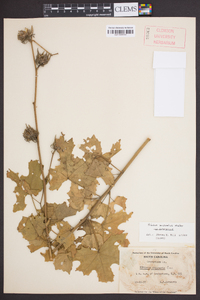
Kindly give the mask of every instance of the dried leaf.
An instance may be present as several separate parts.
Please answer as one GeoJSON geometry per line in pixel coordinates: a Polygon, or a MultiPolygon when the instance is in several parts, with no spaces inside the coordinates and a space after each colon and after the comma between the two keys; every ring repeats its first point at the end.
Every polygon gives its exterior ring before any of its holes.
{"type": "Polygon", "coordinates": [[[46,226],[44,220],[45,222],[45,218],[43,214],[39,214],[35,216],[32,215],[27,218],[28,217],[23,217],[17,228],[19,232],[21,232],[24,238],[28,241],[30,245],[28,247],[32,253],[42,247],[46,247],[48,246],[46,238],[46,234],[45,230],[46,226]]]}
{"type": "Polygon", "coordinates": [[[108,165],[109,163],[101,158],[97,159],[94,159],[87,170],[86,175],[88,175],[96,178],[98,177],[102,178],[107,185],[111,185],[113,183],[114,179],[114,177],[112,173],[111,174],[112,167],[111,169],[108,165]]]}
{"type": "Polygon", "coordinates": [[[121,196],[117,196],[114,201],[109,204],[110,210],[111,208],[111,213],[114,213],[115,211],[114,207],[115,205],[116,204],[122,207],[124,211],[126,208],[126,202],[127,198],[121,196]]]}
{"type": "Polygon", "coordinates": [[[22,181],[19,178],[18,173],[14,173],[13,171],[9,170],[7,173],[7,177],[11,179],[13,181],[17,183],[17,185],[14,190],[14,193],[16,193],[16,198],[17,200],[13,207],[13,212],[19,211],[20,210],[24,210],[25,206],[26,208],[25,199],[26,195],[27,197],[27,192],[23,189],[22,185],[22,181]]]}
{"type": "Polygon", "coordinates": [[[68,248],[68,252],[71,253],[71,256],[73,259],[76,253],[76,246],[77,245],[73,244],[68,248]]]}
{"type": "Polygon", "coordinates": [[[119,230],[118,227],[120,224],[125,222],[131,217],[132,213],[128,214],[125,212],[121,211],[113,214],[111,213],[107,216],[106,220],[102,223],[103,228],[109,231],[110,233],[115,234],[120,234],[124,231],[123,230],[119,230]]]}
{"type": "Polygon", "coordinates": [[[120,243],[119,244],[123,247],[128,247],[128,246],[130,243],[128,239],[126,239],[127,233],[124,233],[120,235],[125,237],[116,241],[120,243]]]}
{"type": "Polygon", "coordinates": [[[72,153],[74,146],[73,140],[72,139],[68,141],[64,141],[64,136],[59,137],[61,138],[55,140],[54,147],[58,152],[60,156],[60,165],[55,167],[55,169],[51,169],[50,172],[52,178],[50,182],[50,189],[52,190],[57,189],[61,186],[63,182],[67,181],[68,179],[89,191],[92,193],[96,193],[96,187],[98,183],[96,178],[86,175],[86,170],[87,172],[88,167],[86,163],[83,159],[78,158],[74,158],[74,155],[72,153]]]}
{"type": "Polygon", "coordinates": [[[99,203],[94,209],[91,214],[92,219],[93,218],[97,218],[101,217],[105,218],[107,215],[109,211],[109,207],[108,205],[103,203],[99,203]]]}
{"type": "Polygon", "coordinates": [[[37,160],[33,161],[31,160],[29,163],[29,175],[27,176],[23,176],[19,177],[18,173],[14,173],[12,170],[7,171],[7,177],[14,181],[17,185],[14,190],[14,193],[16,193],[16,198],[17,200],[15,205],[14,203],[13,212],[15,212],[20,210],[24,210],[26,206],[25,201],[25,197],[28,195],[34,195],[36,196],[43,188],[43,184],[41,178],[40,179],[41,174],[41,170],[40,165],[37,160]]]}
{"type": "Polygon", "coordinates": [[[68,193],[69,197],[70,195],[69,202],[70,206],[75,209],[79,211],[81,211],[84,207],[85,190],[83,189],[79,189],[79,187],[76,183],[75,185],[72,181],[70,191],[68,193]]]}
{"type": "Polygon", "coordinates": [[[52,257],[51,259],[50,257],[50,253],[48,248],[45,252],[46,253],[39,253],[45,258],[45,262],[53,261],[51,260],[55,258],[55,254],[53,252],[52,255],[51,253],[52,257]]]}
{"type": "MultiPolygon", "coordinates": [[[[73,209],[72,207],[68,207],[66,203],[66,202],[61,203],[63,204],[59,204],[53,203],[54,204],[47,203],[47,215],[49,220],[50,218],[50,224],[52,225],[56,224],[56,223],[61,221],[66,217],[72,216],[76,214],[77,210],[73,209]]],[[[42,212],[44,212],[44,207],[43,205],[42,212]]]]}
{"type": "Polygon", "coordinates": [[[101,144],[95,136],[93,134],[92,138],[86,138],[88,139],[83,141],[86,142],[80,146],[80,149],[84,151],[85,152],[84,157],[88,166],[88,169],[86,173],[88,175],[96,178],[99,177],[103,179],[106,184],[110,185],[114,182],[114,177],[111,171],[112,170],[109,166],[110,161],[102,154],[101,144]]]}
{"type": "Polygon", "coordinates": [[[78,250],[74,260],[77,260],[81,262],[80,266],[75,270],[82,271],[84,275],[88,275],[94,270],[96,271],[99,279],[99,281],[104,282],[113,281],[113,277],[114,277],[113,273],[111,269],[111,265],[115,263],[118,264],[119,262],[119,255],[118,246],[113,244],[116,242],[120,240],[121,241],[125,238],[124,235],[120,235],[114,236],[112,235],[102,246],[99,251],[95,251],[88,248],[83,247],[79,250],[78,250]]]}
{"type": "Polygon", "coordinates": [[[94,230],[96,234],[99,234],[103,236],[103,232],[104,230],[102,226],[103,225],[98,222],[90,220],[86,220],[80,227],[79,229],[85,231],[87,235],[90,235],[94,233],[93,230],[94,230]]]}
{"type": "Polygon", "coordinates": [[[69,223],[67,222],[61,222],[59,226],[58,225],[59,232],[56,238],[56,241],[61,244],[64,245],[65,249],[68,249],[74,242],[75,238],[74,234],[70,231],[71,227],[69,223]]]}
{"type": "MultiPolygon", "coordinates": [[[[87,140],[84,139],[84,145],[83,143],[80,147],[81,151],[82,149],[85,153],[86,158],[88,153],[89,154],[94,154],[95,156],[102,155],[102,153],[101,142],[99,141],[98,140],[95,136],[94,134],[91,138],[87,138],[87,140]]],[[[91,155],[88,156],[91,157],[89,156],[93,157],[91,155]]]]}
{"type": "Polygon", "coordinates": [[[97,249],[97,250],[102,246],[104,241],[103,242],[103,237],[99,234],[92,234],[90,235],[86,235],[83,237],[82,244],[84,247],[93,248],[97,249]]]}
{"type": "Polygon", "coordinates": [[[105,159],[110,160],[111,158],[112,157],[116,154],[121,150],[121,143],[120,145],[121,140],[119,140],[119,141],[112,145],[112,147],[110,151],[110,152],[105,153],[103,156],[105,159]]]}
{"type": "Polygon", "coordinates": [[[43,183],[40,177],[41,175],[41,169],[40,165],[37,160],[33,161],[31,160],[29,163],[29,175],[27,176],[21,176],[20,179],[24,181],[29,185],[30,189],[28,192],[30,194],[32,194],[36,196],[43,188],[43,183]]]}
{"type": "Polygon", "coordinates": [[[72,263],[73,261],[69,253],[64,253],[62,250],[60,253],[59,251],[56,257],[55,256],[54,264],[56,271],[57,269],[62,270],[69,273],[69,275],[72,268],[72,263]]]}

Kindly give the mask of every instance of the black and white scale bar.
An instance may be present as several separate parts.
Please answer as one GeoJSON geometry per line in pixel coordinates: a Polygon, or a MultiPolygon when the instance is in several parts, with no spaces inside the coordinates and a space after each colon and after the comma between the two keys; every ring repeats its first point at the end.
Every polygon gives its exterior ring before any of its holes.
{"type": "Polygon", "coordinates": [[[66,4],[43,4],[43,16],[46,17],[113,17],[114,15],[113,3],[89,3],[81,4],[73,3],[70,3],[66,4]]]}

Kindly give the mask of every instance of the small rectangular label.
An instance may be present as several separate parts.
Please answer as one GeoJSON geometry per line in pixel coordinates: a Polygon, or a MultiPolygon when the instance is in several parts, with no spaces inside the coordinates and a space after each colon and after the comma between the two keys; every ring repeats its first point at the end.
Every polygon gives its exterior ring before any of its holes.
{"type": "Polygon", "coordinates": [[[109,37],[134,37],[135,35],[135,25],[107,25],[106,28],[106,36],[109,37]]]}
{"type": "Polygon", "coordinates": [[[184,28],[169,27],[155,26],[145,26],[144,39],[144,45],[147,46],[167,47],[172,48],[178,48],[183,49],[185,48],[186,40],[186,29],[184,28]]]}
{"type": "Polygon", "coordinates": [[[132,2],[134,3],[129,2],[131,3],[114,3],[114,17],[127,17],[138,16],[138,3],[132,2]]]}
{"type": "Polygon", "coordinates": [[[142,242],[166,242],[179,243],[194,244],[195,242],[195,227],[194,223],[167,223],[145,222],[140,222],[140,230],[139,241],[142,242]]]}
{"type": "Polygon", "coordinates": [[[143,247],[133,247],[131,248],[121,248],[120,251],[119,284],[119,292],[124,293],[135,293],[140,294],[144,293],[153,294],[196,294],[195,261],[195,249],[189,247],[165,248],[143,247]]]}

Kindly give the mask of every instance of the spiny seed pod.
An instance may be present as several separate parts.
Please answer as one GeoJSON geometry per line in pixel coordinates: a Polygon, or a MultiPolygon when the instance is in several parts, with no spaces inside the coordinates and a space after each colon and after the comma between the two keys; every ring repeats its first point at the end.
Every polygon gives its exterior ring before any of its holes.
{"type": "Polygon", "coordinates": [[[38,131],[34,129],[29,125],[27,126],[26,124],[26,129],[24,131],[23,135],[24,139],[28,142],[33,141],[33,142],[37,142],[38,132],[38,131]]]}
{"type": "Polygon", "coordinates": [[[20,40],[23,44],[27,44],[26,43],[31,41],[32,39],[33,36],[34,38],[33,27],[31,27],[31,29],[24,28],[26,29],[24,30],[22,30],[18,31],[18,36],[17,34],[18,40],[20,40]]]}
{"type": "Polygon", "coordinates": [[[51,55],[44,51],[43,53],[39,53],[38,49],[37,48],[37,53],[35,61],[37,67],[38,69],[41,65],[42,67],[48,63],[51,57],[51,55]]]}

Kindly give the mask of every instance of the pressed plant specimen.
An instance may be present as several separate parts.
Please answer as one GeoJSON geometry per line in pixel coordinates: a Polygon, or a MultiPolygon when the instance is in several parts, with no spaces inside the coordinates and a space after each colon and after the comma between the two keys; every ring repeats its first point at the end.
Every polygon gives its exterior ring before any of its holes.
{"type": "Polygon", "coordinates": [[[32,52],[35,74],[35,84],[33,108],[35,122],[35,126],[26,125],[23,135],[25,141],[32,142],[37,146],[38,160],[31,160],[28,165],[29,175],[23,176],[8,169],[7,176],[17,184],[14,190],[16,201],[13,208],[14,212],[22,210],[26,207],[26,197],[30,198],[33,204],[34,212],[28,217],[23,217],[18,226],[18,230],[29,243],[28,247],[32,253],[40,249],[45,261],[52,261],[56,269],[60,269],[69,273],[72,269],[74,261],[80,261],[77,271],[82,271],[84,275],[89,275],[94,269],[97,273],[99,281],[105,282],[112,281],[114,276],[110,265],[119,263],[119,245],[127,247],[129,243],[126,232],[118,228],[120,224],[126,222],[133,213],[126,213],[126,198],[121,195],[112,200],[111,191],[121,177],[137,156],[150,140],[148,137],[121,171],[111,163],[111,158],[121,150],[120,140],[113,144],[109,152],[103,153],[101,143],[94,135],[86,139],[79,147],[84,153],[82,158],[74,157],[73,150],[75,146],[73,139],[65,140],[65,136],[62,132],[60,137],[55,137],[52,141],[52,153],[47,174],[44,173],[40,143],[40,134],[37,115],[37,94],[38,72],[43,67],[58,53],[52,54],[37,42],[32,28],[18,31],[18,39],[24,44],[29,44],[32,52]],[[69,197],[62,204],[48,203],[47,190],[58,190],[65,181],[70,181],[71,185],[67,193],[69,197]],[[87,214],[73,226],[68,222],[67,218],[75,215],[87,206],[87,214]],[[97,192],[98,178],[102,178],[107,187],[101,196],[97,192]],[[52,162],[56,151],[59,155],[58,164],[52,169],[52,162]],[[84,231],[84,235],[75,235],[80,230],[84,231]],[[43,51],[34,51],[34,45],[43,51]],[[115,204],[119,206],[120,210],[116,210],[115,204]],[[113,175],[113,169],[118,174],[113,175]]]}

